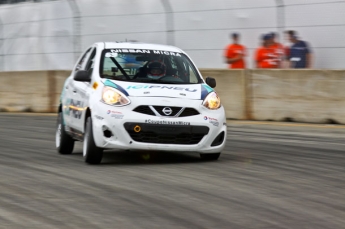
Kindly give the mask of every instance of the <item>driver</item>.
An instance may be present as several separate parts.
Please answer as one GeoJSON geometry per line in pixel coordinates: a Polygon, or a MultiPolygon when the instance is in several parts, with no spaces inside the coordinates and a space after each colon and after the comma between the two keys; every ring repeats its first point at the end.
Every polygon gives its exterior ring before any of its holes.
{"type": "Polygon", "coordinates": [[[166,67],[164,63],[159,61],[151,61],[147,66],[147,74],[148,78],[154,79],[158,79],[164,76],[165,76],[166,72],[166,67]]]}

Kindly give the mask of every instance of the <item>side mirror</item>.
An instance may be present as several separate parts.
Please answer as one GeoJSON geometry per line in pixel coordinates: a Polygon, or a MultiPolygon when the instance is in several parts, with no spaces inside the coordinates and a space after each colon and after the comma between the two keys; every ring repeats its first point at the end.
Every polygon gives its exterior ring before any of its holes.
{"type": "Polygon", "coordinates": [[[79,70],[75,73],[74,78],[75,81],[86,82],[91,82],[91,78],[88,72],[88,71],[83,70],[79,70]]]}
{"type": "Polygon", "coordinates": [[[216,80],[214,78],[210,77],[206,77],[206,84],[210,86],[211,88],[215,88],[216,86],[216,80]]]}

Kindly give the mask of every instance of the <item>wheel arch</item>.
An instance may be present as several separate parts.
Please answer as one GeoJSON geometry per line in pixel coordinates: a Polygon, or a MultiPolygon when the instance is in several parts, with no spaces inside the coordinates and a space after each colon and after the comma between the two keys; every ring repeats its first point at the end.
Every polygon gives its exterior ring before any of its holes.
{"type": "Polygon", "coordinates": [[[87,119],[89,117],[91,117],[91,110],[88,106],[85,113],[84,124],[84,133],[85,131],[87,119]]]}
{"type": "Polygon", "coordinates": [[[62,113],[62,104],[60,103],[58,107],[58,113],[62,113]]]}

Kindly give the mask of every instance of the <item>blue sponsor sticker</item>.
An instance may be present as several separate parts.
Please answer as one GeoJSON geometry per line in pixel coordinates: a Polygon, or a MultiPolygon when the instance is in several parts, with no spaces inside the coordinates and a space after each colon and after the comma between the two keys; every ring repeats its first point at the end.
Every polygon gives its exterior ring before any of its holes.
{"type": "Polygon", "coordinates": [[[112,87],[122,92],[124,95],[129,96],[128,92],[123,88],[119,85],[114,83],[115,82],[109,81],[111,80],[106,80],[104,83],[105,86],[112,87]]]}
{"type": "Polygon", "coordinates": [[[202,84],[201,87],[201,100],[204,100],[209,93],[214,91],[211,87],[206,84],[202,84]]]}
{"type": "Polygon", "coordinates": [[[127,86],[126,90],[135,89],[152,89],[154,88],[166,90],[177,90],[182,91],[195,92],[199,91],[197,89],[189,88],[174,86],[169,86],[151,85],[133,85],[127,86]]]}

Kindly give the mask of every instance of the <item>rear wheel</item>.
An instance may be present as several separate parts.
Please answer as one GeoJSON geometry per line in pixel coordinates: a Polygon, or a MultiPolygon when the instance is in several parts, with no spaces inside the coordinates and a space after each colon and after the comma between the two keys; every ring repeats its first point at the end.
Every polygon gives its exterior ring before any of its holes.
{"type": "Polygon", "coordinates": [[[207,160],[209,161],[214,160],[218,160],[218,159],[220,155],[220,153],[208,153],[206,154],[200,154],[201,159],[203,160],[207,160]]]}
{"type": "Polygon", "coordinates": [[[66,133],[66,132],[63,125],[63,117],[61,111],[58,115],[56,131],[56,146],[58,153],[63,154],[70,154],[73,152],[74,144],[74,139],[66,133]]]}
{"type": "Polygon", "coordinates": [[[98,164],[101,162],[103,155],[103,149],[96,146],[94,140],[93,134],[92,121],[91,117],[88,117],[86,122],[86,126],[84,135],[83,150],[83,154],[85,162],[91,164],[98,164]]]}

